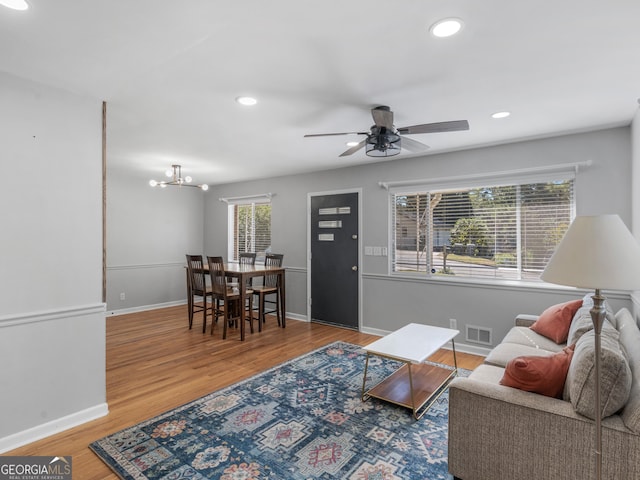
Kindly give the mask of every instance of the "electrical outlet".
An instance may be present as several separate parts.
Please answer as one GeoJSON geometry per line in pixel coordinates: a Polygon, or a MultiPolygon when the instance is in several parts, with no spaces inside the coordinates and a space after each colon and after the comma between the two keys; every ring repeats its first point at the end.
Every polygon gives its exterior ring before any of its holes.
{"type": "Polygon", "coordinates": [[[120,294],[120,300],[123,301],[124,301],[126,297],[124,292],[123,292],[121,293],[120,294]]]}
{"type": "Polygon", "coordinates": [[[450,318],[450,328],[456,330],[457,328],[457,320],[452,318],[451,320],[450,318]]]}

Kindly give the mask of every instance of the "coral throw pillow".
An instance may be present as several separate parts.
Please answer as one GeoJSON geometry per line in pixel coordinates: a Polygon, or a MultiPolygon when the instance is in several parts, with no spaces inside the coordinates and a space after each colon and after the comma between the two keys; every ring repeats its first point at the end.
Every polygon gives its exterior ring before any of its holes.
{"type": "Polygon", "coordinates": [[[562,398],[564,387],[575,346],[572,345],[550,356],[525,356],[517,357],[508,362],[500,384],[507,386],[556,398],[562,398]]]}
{"type": "Polygon", "coordinates": [[[571,322],[576,312],[582,306],[583,300],[579,299],[551,306],[544,311],[537,320],[530,328],[537,333],[546,337],[558,344],[565,343],[567,340],[571,322]]]}

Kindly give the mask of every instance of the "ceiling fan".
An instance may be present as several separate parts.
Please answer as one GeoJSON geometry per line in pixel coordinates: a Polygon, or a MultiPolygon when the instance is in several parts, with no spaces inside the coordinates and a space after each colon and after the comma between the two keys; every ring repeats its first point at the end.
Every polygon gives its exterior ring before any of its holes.
{"type": "Polygon", "coordinates": [[[469,130],[468,120],[462,120],[430,123],[397,128],[393,124],[393,113],[388,106],[378,106],[371,110],[374,123],[368,132],[348,132],[304,135],[304,137],[313,137],[343,135],[367,135],[364,139],[341,154],[340,157],[351,155],[366,146],[366,155],[376,157],[394,156],[400,153],[402,148],[413,153],[418,153],[428,150],[428,146],[403,135],[469,130]]]}

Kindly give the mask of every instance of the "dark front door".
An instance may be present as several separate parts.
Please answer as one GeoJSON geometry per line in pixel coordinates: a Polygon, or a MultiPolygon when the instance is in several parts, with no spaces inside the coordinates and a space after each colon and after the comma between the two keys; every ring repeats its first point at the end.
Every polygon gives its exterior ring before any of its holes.
{"type": "Polygon", "coordinates": [[[358,315],[359,293],[359,253],[358,193],[343,193],[329,195],[311,196],[311,205],[311,320],[355,329],[359,327],[358,315]]]}

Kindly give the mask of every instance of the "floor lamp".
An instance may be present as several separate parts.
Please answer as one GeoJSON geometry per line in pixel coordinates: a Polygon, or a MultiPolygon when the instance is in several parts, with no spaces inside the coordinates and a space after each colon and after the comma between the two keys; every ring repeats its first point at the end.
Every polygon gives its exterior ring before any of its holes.
{"type": "Polygon", "coordinates": [[[542,274],[541,279],[547,282],[595,290],[594,304],[590,312],[595,330],[595,427],[596,431],[595,446],[596,474],[597,480],[602,480],[602,410],[600,396],[601,331],[605,316],[604,298],[601,294],[601,289],[610,290],[640,290],[640,246],[618,215],[600,215],[598,216],[579,216],[573,221],[542,274]]]}

